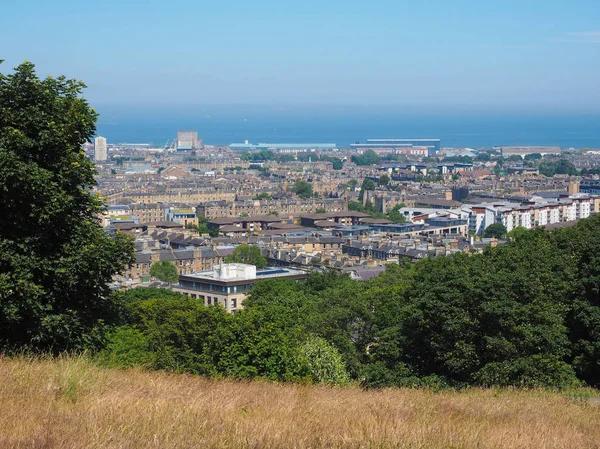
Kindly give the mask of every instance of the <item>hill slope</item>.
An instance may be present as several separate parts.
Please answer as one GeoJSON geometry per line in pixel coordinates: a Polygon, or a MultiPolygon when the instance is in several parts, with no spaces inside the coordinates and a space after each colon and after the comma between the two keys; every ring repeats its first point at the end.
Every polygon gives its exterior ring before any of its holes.
{"type": "Polygon", "coordinates": [[[187,375],[103,369],[82,358],[32,361],[0,359],[0,448],[201,448],[222,447],[233,448],[408,447],[431,448],[435,447],[528,448],[600,447],[600,409],[595,399],[575,400],[564,394],[541,391],[499,391],[474,389],[463,392],[434,392],[422,390],[396,390],[364,391],[354,388],[336,388],[206,379],[187,375]]]}

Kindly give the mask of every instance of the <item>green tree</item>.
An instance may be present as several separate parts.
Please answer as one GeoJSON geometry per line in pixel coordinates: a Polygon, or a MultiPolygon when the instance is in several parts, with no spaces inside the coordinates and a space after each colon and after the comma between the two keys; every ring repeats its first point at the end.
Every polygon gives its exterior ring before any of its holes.
{"type": "Polygon", "coordinates": [[[494,223],[486,228],[483,235],[484,238],[497,238],[497,239],[501,238],[506,235],[507,231],[505,226],[501,223],[494,223]]]}
{"type": "Polygon", "coordinates": [[[160,281],[167,282],[170,284],[178,281],[179,277],[178,271],[176,265],[172,262],[168,260],[161,260],[153,263],[150,269],[150,275],[155,278],[159,279],[160,281]]]}
{"type": "Polygon", "coordinates": [[[379,162],[379,157],[374,151],[369,149],[365,151],[362,155],[355,155],[350,158],[356,165],[360,165],[364,166],[371,165],[375,164],[379,162]]]}
{"type": "Polygon", "coordinates": [[[313,187],[311,183],[306,182],[302,180],[296,180],[291,190],[292,192],[296,193],[299,197],[304,198],[308,198],[312,197],[313,193],[313,187]]]}
{"type": "Polygon", "coordinates": [[[533,153],[531,154],[527,154],[524,159],[527,161],[537,160],[541,160],[542,158],[542,154],[538,153],[533,153]]]}
{"type": "Polygon", "coordinates": [[[267,262],[266,257],[262,256],[260,248],[256,246],[243,244],[244,245],[239,245],[234,248],[233,253],[225,258],[225,263],[239,263],[255,265],[257,269],[261,269],[267,267],[267,262]]]}
{"type": "Polygon", "coordinates": [[[395,223],[405,223],[406,221],[406,217],[401,213],[399,211],[401,208],[406,207],[403,203],[394,206],[387,214],[387,218],[395,223]]]}
{"type": "Polygon", "coordinates": [[[359,195],[359,201],[362,201],[364,194],[365,191],[372,191],[376,189],[376,185],[374,181],[368,178],[364,178],[359,195]]]}
{"type": "Polygon", "coordinates": [[[97,222],[104,206],[100,197],[93,192],[95,167],[82,150],[82,146],[93,138],[97,115],[81,95],[84,83],[64,77],[39,79],[32,63],[24,62],[10,75],[0,74],[0,201],[3,211],[0,215],[0,347],[17,347],[59,351],[79,347],[102,333],[105,324],[112,320],[115,309],[108,285],[113,276],[133,261],[133,245],[130,238],[119,232],[111,239],[97,222]]]}
{"type": "Polygon", "coordinates": [[[386,186],[389,184],[390,180],[390,179],[389,175],[385,174],[382,174],[379,179],[378,185],[382,186],[386,186]]]}
{"type": "Polygon", "coordinates": [[[268,200],[272,199],[272,197],[269,193],[265,192],[262,192],[262,193],[255,195],[253,199],[256,200],[268,200]]]}
{"type": "Polygon", "coordinates": [[[300,348],[300,362],[305,368],[308,374],[315,383],[323,383],[339,385],[344,385],[348,383],[350,379],[339,351],[331,344],[321,337],[311,336],[300,348]]]}
{"type": "Polygon", "coordinates": [[[319,214],[322,213],[326,213],[326,210],[323,208],[317,208],[315,212],[315,213],[319,214]]]}
{"type": "Polygon", "coordinates": [[[320,160],[323,161],[327,161],[332,163],[334,171],[335,170],[341,170],[343,167],[343,162],[341,159],[334,157],[326,155],[321,155],[320,160]]]}

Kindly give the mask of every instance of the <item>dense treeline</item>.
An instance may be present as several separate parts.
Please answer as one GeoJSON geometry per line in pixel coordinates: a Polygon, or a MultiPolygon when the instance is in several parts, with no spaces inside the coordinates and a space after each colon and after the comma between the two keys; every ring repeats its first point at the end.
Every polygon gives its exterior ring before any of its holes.
{"type": "Polygon", "coordinates": [[[231,316],[219,307],[205,307],[196,301],[164,290],[139,289],[119,294],[125,324],[113,331],[102,357],[120,365],[145,364],[157,369],[170,369],[201,374],[292,380],[306,379],[342,383],[351,378],[367,386],[426,386],[502,385],[567,387],[582,382],[598,386],[600,379],[600,216],[593,216],[572,228],[553,231],[535,230],[519,233],[512,242],[498,248],[488,248],[482,255],[457,255],[391,265],[385,273],[371,281],[359,283],[333,271],[311,275],[305,283],[277,280],[259,282],[244,304],[246,309],[231,316]],[[307,363],[306,347],[321,355],[315,365],[307,363]]]}

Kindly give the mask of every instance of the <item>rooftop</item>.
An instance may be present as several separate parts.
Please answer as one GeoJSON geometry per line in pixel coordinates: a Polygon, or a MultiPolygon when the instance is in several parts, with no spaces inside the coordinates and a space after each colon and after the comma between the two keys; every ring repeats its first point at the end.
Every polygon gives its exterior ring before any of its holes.
{"type": "Polygon", "coordinates": [[[298,278],[307,276],[305,271],[288,268],[268,267],[258,271],[254,265],[237,263],[229,263],[227,264],[215,265],[215,269],[188,274],[179,278],[190,281],[217,281],[222,283],[255,280],[261,280],[265,279],[287,277],[298,278]]]}

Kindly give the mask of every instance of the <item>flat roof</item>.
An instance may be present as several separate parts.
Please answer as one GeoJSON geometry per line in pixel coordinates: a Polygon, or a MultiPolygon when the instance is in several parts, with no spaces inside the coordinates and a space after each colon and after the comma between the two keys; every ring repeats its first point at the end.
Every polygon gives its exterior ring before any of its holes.
{"type": "Polygon", "coordinates": [[[256,271],[256,277],[249,278],[239,277],[223,279],[218,277],[218,273],[214,270],[210,270],[192,273],[180,276],[179,279],[186,281],[203,281],[221,285],[234,285],[245,284],[267,279],[284,278],[301,279],[308,276],[306,272],[301,270],[289,268],[275,267],[268,267],[256,271]]]}

